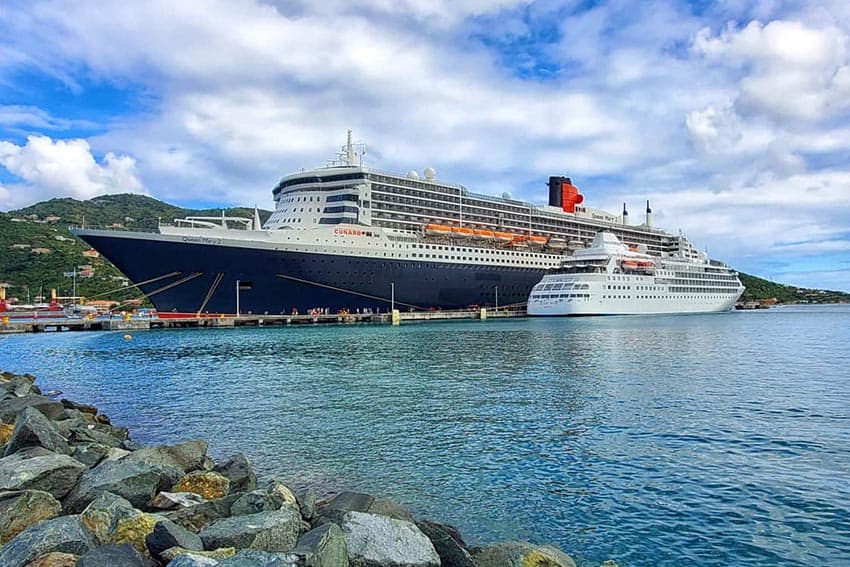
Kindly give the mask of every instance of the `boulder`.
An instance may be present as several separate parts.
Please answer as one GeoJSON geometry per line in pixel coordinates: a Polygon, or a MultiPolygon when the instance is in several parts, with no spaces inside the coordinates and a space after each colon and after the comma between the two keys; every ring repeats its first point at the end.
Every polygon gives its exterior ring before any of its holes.
{"type": "Polygon", "coordinates": [[[0,449],[4,448],[11,438],[15,428],[15,424],[10,424],[0,423],[0,449]]]}
{"type": "Polygon", "coordinates": [[[73,554],[58,552],[52,552],[40,556],[35,560],[29,563],[26,567],[76,567],[78,556],[73,554]]]}
{"type": "Polygon", "coordinates": [[[76,567],[103,567],[107,566],[116,567],[148,567],[152,564],[140,554],[132,545],[126,544],[109,544],[103,546],[97,547],[82,555],[77,562],[76,567]]]}
{"type": "Polygon", "coordinates": [[[182,477],[171,489],[172,492],[189,492],[197,494],[208,500],[225,497],[229,492],[230,488],[230,480],[218,473],[210,471],[193,471],[182,477]]]}
{"type": "Polygon", "coordinates": [[[231,515],[235,516],[252,514],[261,512],[277,510],[284,504],[284,500],[278,493],[259,490],[255,490],[244,494],[234,503],[231,509],[231,515]]]}
{"type": "Polygon", "coordinates": [[[187,555],[194,557],[201,557],[217,561],[223,560],[233,556],[236,552],[236,548],[232,547],[205,551],[197,551],[189,550],[179,547],[173,547],[161,553],[161,561],[169,565],[177,558],[187,555]]]}
{"type": "Polygon", "coordinates": [[[56,453],[70,454],[71,450],[68,444],[52,423],[38,410],[31,407],[25,407],[18,416],[12,436],[7,444],[4,456],[8,456],[23,448],[33,446],[40,446],[56,453]]]}
{"type": "Polygon", "coordinates": [[[340,521],[345,514],[352,511],[359,512],[368,512],[369,508],[374,502],[375,498],[368,494],[352,492],[342,492],[326,503],[317,507],[316,513],[320,516],[336,521],[340,521]]]}
{"type": "Polygon", "coordinates": [[[109,451],[109,447],[96,443],[84,443],[75,446],[72,455],[75,459],[85,464],[88,468],[92,468],[98,465],[107,455],[109,451]]]}
{"type": "Polygon", "coordinates": [[[103,492],[111,492],[128,500],[135,507],[143,509],[161,487],[167,485],[174,476],[179,475],[179,470],[170,467],[156,466],[142,463],[119,461],[105,461],[96,467],[85,471],[80,478],[79,482],[66,497],[63,503],[63,508],[72,513],[79,512],[103,492]]]}
{"type": "Polygon", "coordinates": [[[149,506],[154,509],[161,510],[171,510],[191,507],[197,504],[205,501],[201,496],[193,493],[185,492],[171,492],[163,491],[158,493],[150,503],[149,506]]]}
{"type": "Polygon", "coordinates": [[[40,447],[32,447],[23,449],[7,457],[0,459],[0,489],[11,490],[23,490],[27,489],[44,491],[59,499],[63,498],[73,487],[86,469],[85,465],[66,455],[56,454],[40,447]]]}
{"type": "Polygon", "coordinates": [[[335,523],[329,523],[312,530],[303,535],[298,541],[297,546],[292,552],[300,557],[305,567],[348,567],[349,563],[347,548],[342,530],[335,523]]]}
{"type": "Polygon", "coordinates": [[[61,512],[61,505],[52,495],[46,492],[34,490],[25,490],[21,491],[0,492],[0,546],[4,545],[25,529],[43,520],[54,518],[61,512]]]}
{"type": "Polygon", "coordinates": [[[148,550],[153,557],[159,558],[162,552],[173,547],[180,547],[184,549],[199,551],[203,550],[203,544],[199,536],[168,520],[162,519],[154,527],[153,531],[147,536],[145,542],[148,550]]]}
{"type": "Polygon", "coordinates": [[[40,556],[52,552],[60,552],[81,555],[93,548],[95,544],[91,535],[85,528],[80,520],[79,516],[69,515],[42,521],[26,529],[0,549],[0,564],[4,567],[23,567],[40,556]]]}
{"type": "Polygon", "coordinates": [[[574,560],[568,555],[551,546],[538,546],[525,542],[506,542],[485,547],[477,551],[474,555],[474,559],[476,567],[576,567],[574,560]]]}
{"type": "Polygon", "coordinates": [[[216,567],[220,564],[218,560],[193,553],[184,553],[186,554],[179,555],[167,564],[171,567],[216,567]]]}
{"type": "Polygon", "coordinates": [[[98,409],[94,406],[83,404],[78,403],[67,399],[60,399],[60,403],[62,404],[65,409],[70,409],[78,411],[82,413],[89,414],[93,416],[97,415],[98,409]]]}
{"type": "Polygon", "coordinates": [[[218,563],[218,567],[300,567],[298,560],[298,556],[286,553],[273,553],[256,550],[240,550],[233,556],[218,563]]]}
{"type": "Polygon", "coordinates": [[[376,498],[366,511],[367,513],[385,516],[392,518],[411,522],[415,522],[413,515],[399,504],[389,499],[383,498],[376,498]]]}
{"type": "Polygon", "coordinates": [[[126,500],[109,492],[100,494],[82,513],[81,518],[82,522],[100,544],[130,544],[141,553],[147,553],[146,538],[153,530],[156,524],[161,518],[137,510],[126,500]]]}
{"type": "Polygon", "coordinates": [[[201,468],[205,458],[209,443],[200,439],[184,443],[171,446],[158,446],[141,448],[132,452],[127,458],[128,461],[140,462],[152,465],[162,465],[178,467],[184,474],[201,468]]]}
{"type": "Polygon", "coordinates": [[[317,498],[316,493],[312,488],[307,488],[296,491],[295,495],[302,517],[308,521],[314,518],[316,511],[316,502],[317,498]]]}
{"type": "Polygon", "coordinates": [[[213,470],[229,479],[231,490],[242,492],[249,492],[257,488],[257,479],[251,464],[247,457],[242,453],[238,453],[223,463],[215,466],[213,470]]]}
{"type": "Polygon", "coordinates": [[[7,394],[11,397],[21,397],[32,394],[39,394],[38,388],[34,386],[35,377],[27,374],[25,375],[11,375],[6,379],[0,379],[0,393],[7,394]]]}
{"type": "Polygon", "coordinates": [[[21,397],[17,397],[0,401],[0,422],[5,423],[13,423],[16,419],[18,415],[24,408],[31,407],[38,410],[51,420],[56,420],[61,416],[64,409],[61,403],[47,397],[39,395],[26,395],[21,397]]]}
{"type": "Polygon", "coordinates": [[[199,534],[206,548],[230,547],[258,549],[265,551],[289,551],[295,547],[301,534],[307,531],[308,526],[302,521],[300,514],[290,507],[285,507],[280,510],[226,518],[217,521],[206,528],[199,534]]]}
{"type": "Polygon", "coordinates": [[[68,420],[72,422],[67,427],[69,441],[74,444],[85,443],[97,443],[111,447],[120,447],[122,443],[127,439],[128,433],[126,428],[117,428],[97,423],[89,423],[85,421],[75,420],[68,420]]]}
{"type": "Polygon", "coordinates": [[[193,533],[197,533],[210,524],[217,520],[231,515],[232,506],[242,495],[238,493],[236,494],[231,494],[223,498],[203,502],[197,505],[168,512],[162,515],[167,518],[182,526],[193,533]]]}
{"type": "Polygon", "coordinates": [[[442,567],[476,567],[471,555],[457,530],[449,526],[445,526],[434,522],[424,521],[416,523],[418,527],[429,539],[440,557],[442,567]]]}
{"type": "Polygon", "coordinates": [[[343,532],[351,567],[371,567],[376,565],[398,567],[436,567],[440,565],[440,558],[427,536],[413,523],[383,516],[354,511],[346,513],[342,518],[340,526],[343,532]]]}
{"type": "Polygon", "coordinates": [[[268,491],[279,496],[285,504],[298,508],[297,500],[292,490],[284,483],[277,479],[272,479],[268,485],[268,491]]]}

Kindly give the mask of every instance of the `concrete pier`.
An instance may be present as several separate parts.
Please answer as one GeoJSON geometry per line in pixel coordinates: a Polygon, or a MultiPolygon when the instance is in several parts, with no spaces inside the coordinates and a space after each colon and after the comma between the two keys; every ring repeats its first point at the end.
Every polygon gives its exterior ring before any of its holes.
{"type": "MultiPolygon", "coordinates": [[[[40,332],[91,331],[131,331],[161,328],[273,326],[304,324],[345,324],[378,323],[388,324],[392,322],[391,313],[371,313],[367,314],[349,313],[350,314],[259,315],[249,314],[236,316],[230,315],[219,316],[206,314],[192,317],[147,317],[143,318],[125,317],[101,318],[66,318],[0,319],[0,334],[40,332]]],[[[473,310],[462,310],[398,312],[399,323],[413,322],[505,318],[525,317],[525,310],[497,310],[475,309],[473,310]]]]}

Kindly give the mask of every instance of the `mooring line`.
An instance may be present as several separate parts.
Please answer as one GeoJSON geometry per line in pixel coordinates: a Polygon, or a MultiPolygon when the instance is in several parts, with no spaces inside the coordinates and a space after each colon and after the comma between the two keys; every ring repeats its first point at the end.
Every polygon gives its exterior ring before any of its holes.
{"type": "Polygon", "coordinates": [[[218,273],[211,286],[203,302],[197,311],[197,315],[201,314],[216,290],[222,280],[224,276],[223,272],[218,273]]]}
{"type": "Polygon", "coordinates": [[[94,295],[89,297],[89,299],[93,299],[104,296],[109,295],[116,292],[129,289],[134,288],[166,278],[172,276],[180,274],[182,272],[176,271],[153,278],[139,283],[121,287],[102,293],[94,295]]]}
{"type": "MultiPolygon", "coordinates": [[[[392,300],[355,291],[320,283],[278,273],[276,276],[285,279],[316,286],[332,290],[355,295],[388,303],[392,303],[392,300]]],[[[426,309],[420,306],[415,305],[402,302],[396,300],[395,304],[416,309],[425,311],[426,309]]]]}

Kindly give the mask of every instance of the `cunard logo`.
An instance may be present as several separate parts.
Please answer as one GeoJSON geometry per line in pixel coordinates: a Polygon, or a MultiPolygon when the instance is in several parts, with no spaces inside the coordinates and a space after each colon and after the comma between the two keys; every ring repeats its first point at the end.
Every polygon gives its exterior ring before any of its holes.
{"type": "Polygon", "coordinates": [[[362,236],[363,236],[363,231],[354,229],[339,228],[334,228],[334,234],[337,235],[362,236]]]}

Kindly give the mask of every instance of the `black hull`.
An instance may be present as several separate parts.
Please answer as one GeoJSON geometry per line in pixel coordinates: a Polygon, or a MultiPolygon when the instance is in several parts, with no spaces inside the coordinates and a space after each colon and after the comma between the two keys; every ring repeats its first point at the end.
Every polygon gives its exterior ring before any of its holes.
{"type": "Polygon", "coordinates": [[[242,282],[243,289],[239,292],[239,313],[289,314],[295,308],[302,314],[314,308],[328,308],[331,312],[369,308],[383,312],[389,309],[394,286],[396,309],[465,308],[473,305],[494,306],[498,297],[499,306],[526,302],[530,289],[544,276],[544,269],[483,266],[271,250],[190,243],[95,234],[79,234],[81,238],[107,258],[135,284],[161,278],[139,286],[160,312],[204,313],[237,313],[237,281],[242,282]]]}

